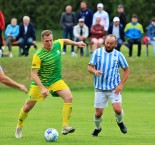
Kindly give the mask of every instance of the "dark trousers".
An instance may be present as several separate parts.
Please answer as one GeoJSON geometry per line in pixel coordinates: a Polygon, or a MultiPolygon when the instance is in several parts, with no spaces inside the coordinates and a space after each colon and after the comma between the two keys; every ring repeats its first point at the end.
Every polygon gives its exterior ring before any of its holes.
{"type": "Polygon", "coordinates": [[[141,53],[141,39],[130,39],[128,40],[129,46],[129,57],[131,57],[132,56],[133,44],[138,44],[138,51],[137,56],[140,57],[141,53]]]}
{"type": "MultiPolygon", "coordinates": [[[[73,32],[73,28],[64,28],[63,33],[63,38],[67,38],[68,36],[69,34],[70,36],[70,40],[74,41],[72,40],[74,40],[73,32]]],[[[71,48],[71,52],[74,52],[74,45],[72,45],[71,48]]],[[[63,51],[66,52],[66,45],[64,45],[63,51]]]]}
{"type": "Polygon", "coordinates": [[[28,56],[29,54],[29,50],[31,46],[32,44],[33,46],[33,38],[29,37],[30,38],[21,38],[23,37],[19,38],[18,43],[19,43],[19,47],[22,48],[23,52],[22,55],[28,56]]]}
{"type": "MultiPolygon", "coordinates": [[[[83,56],[84,54],[83,48],[81,48],[77,47],[80,49],[80,55],[83,56]]],[[[76,42],[77,42],[81,41],[81,39],[80,41],[77,37],[76,42]]],[[[86,41],[84,40],[83,40],[84,43],[86,41]]]]}

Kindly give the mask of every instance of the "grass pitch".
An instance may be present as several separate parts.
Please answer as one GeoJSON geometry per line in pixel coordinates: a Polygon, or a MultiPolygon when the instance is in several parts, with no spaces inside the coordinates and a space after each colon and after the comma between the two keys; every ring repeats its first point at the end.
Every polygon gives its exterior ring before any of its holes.
{"type": "Polygon", "coordinates": [[[63,135],[61,134],[62,118],[61,118],[63,102],[60,98],[55,98],[50,96],[43,102],[38,102],[34,109],[30,112],[28,117],[24,123],[23,134],[23,139],[15,139],[14,134],[16,125],[19,111],[25,100],[26,95],[19,91],[8,88],[1,90],[0,115],[0,145],[45,145],[50,143],[45,142],[44,135],[44,131],[48,128],[52,127],[58,130],[59,134],[59,138],[57,142],[54,142],[50,144],[68,145],[98,145],[102,144],[111,145],[113,144],[118,145],[154,145],[155,141],[154,134],[155,136],[155,131],[154,100],[154,92],[144,92],[146,91],[136,92],[124,91],[122,95],[123,95],[123,106],[125,114],[124,121],[128,128],[128,134],[122,134],[119,129],[115,121],[114,113],[110,104],[105,110],[104,114],[104,118],[102,124],[102,131],[99,135],[99,137],[92,137],[91,134],[94,128],[93,117],[94,113],[93,102],[94,98],[94,94],[93,90],[83,91],[73,91],[74,98],[73,105],[73,109],[72,116],[70,120],[70,125],[75,126],[76,130],[73,134],[63,135]]]}
{"type": "MultiPolygon", "coordinates": [[[[137,46],[134,46],[133,54],[133,58],[128,58],[128,49],[124,46],[120,49],[126,57],[129,64],[130,70],[129,78],[124,87],[123,94],[123,107],[125,114],[124,121],[128,129],[128,133],[124,135],[120,131],[115,121],[114,113],[110,104],[109,107],[104,110],[104,119],[102,123],[102,131],[97,138],[90,135],[94,128],[93,118],[94,114],[93,102],[94,98],[93,85],[93,76],[87,72],[87,67],[90,57],[79,57],[75,58],[71,57],[70,48],[68,46],[67,54],[62,57],[64,81],[68,84],[72,91],[74,96],[72,117],[70,121],[70,125],[74,126],[76,129],[75,133],[67,135],[61,135],[62,119],[62,111],[63,101],[59,98],[48,97],[46,101],[38,103],[30,113],[24,124],[23,133],[23,139],[15,139],[14,134],[18,116],[20,109],[24,103],[26,98],[26,95],[15,89],[9,88],[1,84],[0,85],[0,99],[1,97],[0,106],[0,145],[44,145],[48,144],[71,145],[102,145],[100,144],[109,145],[155,145],[155,118],[154,111],[155,113],[154,101],[155,87],[154,83],[155,77],[155,58],[153,55],[152,47],[149,47],[149,58],[145,54],[145,46],[142,47],[142,54],[140,58],[136,57],[137,51],[137,46]],[[52,127],[57,129],[60,135],[58,141],[53,143],[47,143],[44,138],[44,132],[46,129],[52,127]]],[[[17,81],[24,84],[29,88],[30,80],[30,75],[32,56],[34,49],[30,48],[30,55],[27,57],[18,57],[18,48],[13,46],[13,52],[14,56],[12,59],[8,58],[1,58],[0,61],[4,71],[8,76],[17,81]]],[[[40,42],[37,43],[41,46],[40,42]]]]}

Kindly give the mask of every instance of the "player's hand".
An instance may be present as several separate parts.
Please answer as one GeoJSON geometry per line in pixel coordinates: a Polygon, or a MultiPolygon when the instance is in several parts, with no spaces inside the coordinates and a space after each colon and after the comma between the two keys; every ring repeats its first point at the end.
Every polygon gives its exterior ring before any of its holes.
{"type": "Polygon", "coordinates": [[[98,76],[102,75],[102,71],[100,70],[95,70],[95,73],[93,73],[97,76],[98,76]]]}
{"type": "Polygon", "coordinates": [[[86,46],[86,44],[82,41],[78,42],[77,41],[77,46],[81,48],[82,46],[82,48],[86,46]]]}
{"type": "Polygon", "coordinates": [[[49,91],[45,88],[42,88],[41,91],[43,97],[45,98],[49,95],[49,91]]]}
{"type": "Polygon", "coordinates": [[[27,94],[28,93],[28,89],[23,85],[19,85],[19,89],[27,94]]]}
{"type": "Polygon", "coordinates": [[[122,90],[123,89],[123,85],[121,84],[119,84],[115,89],[115,93],[118,95],[122,90]]]}

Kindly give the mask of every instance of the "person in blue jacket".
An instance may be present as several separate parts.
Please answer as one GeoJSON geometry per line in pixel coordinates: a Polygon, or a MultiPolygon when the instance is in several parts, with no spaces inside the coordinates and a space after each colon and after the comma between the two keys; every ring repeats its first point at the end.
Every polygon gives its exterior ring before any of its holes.
{"type": "Polygon", "coordinates": [[[124,31],[125,31],[125,35],[128,39],[129,47],[129,57],[132,57],[132,54],[133,44],[138,44],[138,51],[137,56],[140,57],[141,53],[141,39],[143,35],[144,32],[143,29],[142,25],[139,23],[138,24],[138,19],[137,15],[134,14],[132,17],[131,22],[127,24],[124,31]]]}
{"type": "Polygon", "coordinates": [[[8,46],[9,54],[8,52],[9,57],[13,57],[12,50],[12,42],[15,41],[16,41],[16,39],[19,33],[19,26],[17,24],[17,19],[16,18],[12,18],[11,20],[11,24],[8,24],[7,27],[5,31],[5,42],[6,40],[4,47],[3,48],[4,50],[6,46],[8,46]]]}

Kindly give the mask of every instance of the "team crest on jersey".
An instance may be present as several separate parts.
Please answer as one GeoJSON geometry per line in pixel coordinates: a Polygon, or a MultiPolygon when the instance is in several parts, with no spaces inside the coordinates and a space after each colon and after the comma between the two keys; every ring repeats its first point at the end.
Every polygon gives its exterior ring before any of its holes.
{"type": "Polygon", "coordinates": [[[55,51],[59,54],[60,54],[60,51],[59,50],[55,51]]]}

